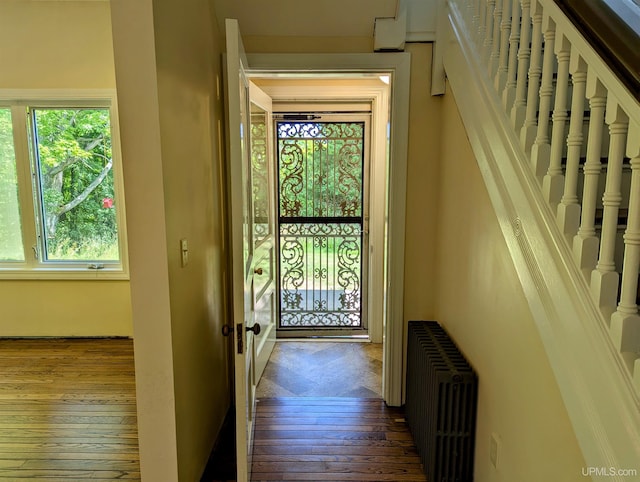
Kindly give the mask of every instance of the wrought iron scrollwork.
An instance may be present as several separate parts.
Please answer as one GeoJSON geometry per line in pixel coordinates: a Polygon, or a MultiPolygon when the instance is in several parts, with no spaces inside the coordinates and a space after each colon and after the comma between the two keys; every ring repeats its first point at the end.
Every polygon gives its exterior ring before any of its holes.
{"type": "Polygon", "coordinates": [[[277,124],[279,168],[280,281],[281,295],[280,328],[357,327],[362,326],[362,228],[364,123],[282,122],[277,124]]]}

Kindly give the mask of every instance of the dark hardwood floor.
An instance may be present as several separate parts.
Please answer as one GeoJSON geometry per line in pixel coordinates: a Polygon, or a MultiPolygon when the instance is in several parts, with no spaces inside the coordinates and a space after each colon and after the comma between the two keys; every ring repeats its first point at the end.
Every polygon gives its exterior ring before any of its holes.
{"type": "Polygon", "coordinates": [[[381,397],[382,344],[352,342],[304,341],[298,342],[286,341],[277,343],[257,390],[258,400],[256,412],[252,478],[254,482],[271,480],[340,481],[426,481],[425,477],[401,408],[387,407],[381,397]]]}
{"type": "Polygon", "coordinates": [[[252,478],[254,482],[279,480],[332,481],[426,481],[410,432],[405,422],[402,409],[389,407],[379,398],[288,397],[260,399],[256,412],[252,478]]]}
{"type": "Polygon", "coordinates": [[[20,481],[24,480],[51,481],[83,481],[140,480],[133,353],[132,341],[121,339],[35,339],[24,340],[0,339],[0,480],[20,481]]]}

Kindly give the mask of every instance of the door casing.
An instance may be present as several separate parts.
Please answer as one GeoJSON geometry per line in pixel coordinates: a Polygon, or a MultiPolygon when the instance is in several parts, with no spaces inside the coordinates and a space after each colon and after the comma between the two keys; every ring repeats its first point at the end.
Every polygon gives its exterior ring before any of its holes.
{"type": "MultiPolygon", "coordinates": [[[[386,207],[380,210],[385,217],[380,226],[384,240],[382,271],[383,307],[382,334],[384,338],[383,385],[383,398],[389,405],[400,406],[404,400],[404,361],[406,324],[403,311],[404,271],[404,237],[406,213],[406,190],[410,68],[410,53],[377,53],[373,54],[247,54],[249,67],[248,76],[253,77],[280,77],[304,75],[310,78],[325,73],[348,75],[370,73],[389,73],[392,87],[388,100],[390,121],[389,138],[389,160],[384,177],[384,183],[387,188],[386,207]]],[[[315,97],[321,95],[316,88],[315,97]]],[[[268,92],[276,100],[278,96],[268,92]]],[[[370,272],[370,277],[377,276],[370,272]]]]}
{"type": "MultiPolygon", "coordinates": [[[[371,123],[371,111],[367,104],[363,104],[363,108],[356,111],[347,110],[338,104],[289,103],[281,104],[276,102],[273,107],[275,125],[284,120],[283,113],[294,114],[309,112],[315,116],[314,122],[328,123],[358,122],[364,124],[362,180],[362,203],[363,231],[361,251],[361,270],[360,274],[361,282],[360,290],[361,298],[361,327],[353,328],[348,326],[324,327],[295,329],[291,327],[283,329],[278,322],[278,337],[304,337],[308,336],[319,337],[357,337],[364,338],[369,337],[369,313],[371,309],[368,293],[370,286],[369,268],[371,264],[369,260],[370,249],[369,234],[370,214],[369,207],[370,193],[371,123]],[[299,106],[300,110],[295,109],[299,106]]],[[[281,274],[280,244],[279,242],[276,256],[277,260],[279,285],[281,287],[281,274]]],[[[279,155],[275,155],[274,160],[277,173],[276,179],[280,179],[279,164],[279,155]]],[[[280,205],[280,197],[282,193],[276,188],[276,205],[280,205]]],[[[280,221],[276,216],[276,230],[280,233],[280,221]]],[[[382,338],[370,340],[377,343],[382,343],[382,338]]],[[[378,320],[382,321],[382,313],[379,312],[378,320]]],[[[278,304],[282,310],[282,301],[278,304]]],[[[272,143],[277,146],[277,139],[272,143]]]]}

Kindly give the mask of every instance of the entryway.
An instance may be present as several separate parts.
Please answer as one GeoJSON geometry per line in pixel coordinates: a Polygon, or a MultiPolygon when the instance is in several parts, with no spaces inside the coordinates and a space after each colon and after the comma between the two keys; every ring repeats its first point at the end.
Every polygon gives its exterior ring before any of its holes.
{"type": "Polygon", "coordinates": [[[349,342],[293,341],[278,341],[256,390],[258,400],[276,397],[351,397],[382,398],[382,344],[349,342]]]}
{"type": "Polygon", "coordinates": [[[318,113],[276,115],[275,123],[277,163],[278,248],[277,253],[279,303],[278,336],[367,335],[367,311],[366,296],[368,282],[368,184],[370,111],[357,114],[343,113],[332,114],[318,113]]]}
{"type": "MultiPolygon", "coordinates": [[[[360,276],[360,284],[366,283],[370,297],[358,300],[363,314],[366,301],[370,341],[384,342],[383,357],[383,397],[374,399],[383,404],[401,405],[402,336],[403,318],[401,314],[402,263],[394,262],[403,257],[404,196],[401,191],[406,177],[406,146],[402,147],[408,102],[401,92],[408,89],[408,56],[397,54],[391,57],[359,55],[350,59],[342,58],[340,63],[356,65],[365,60],[372,65],[386,65],[378,70],[366,67],[359,72],[338,67],[284,73],[282,67],[261,69],[258,62],[244,53],[237,21],[228,18],[225,23],[227,55],[226,59],[228,119],[228,154],[226,167],[229,173],[229,201],[233,275],[232,282],[234,324],[225,326],[226,335],[233,333],[237,478],[244,482],[250,479],[254,442],[259,434],[256,389],[273,346],[265,332],[273,333],[273,322],[267,322],[267,330],[262,330],[261,313],[273,320],[273,303],[260,304],[258,300],[271,284],[269,280],[279,279],[278,268],[271,269],[274,256],[262,255],[259,251],[278,250],[279,235],[274,228],[267,231],[276,234],[275,244],[253,233],[261,217],[254,203],[256,190],[271,189],[272,183],[258,184],[253,173],[254,161],[262,162],[264,152],[274,152],[261,146],[254,151],[252,137],[254,112],[261,121],[271,113],[291,112],[306,115],[354,112],[372,116],[371,164],[369,242],[368,249],[361,245],[360,252],[367,250],[369,276],[360,276]],[[263,261],[270,267],[265,272],[263,261]],[[394,78],[401,79],[396,86],[394,78]],[[288,101],[294,108],[285,106],[288,101]]],[[[337,293],[341,309],[350,308],[357,304],[349,294],[350,285],[340,286],[342,292],[337,293]]],[[[329,292],[319,296],[316,312],[329,307],[329,292]]],[[[361,212],[359,222],[361,242],[367,230],[365,214],[361,212]]],[[[329,278],[329,268],[317,272],[318,279],[329,278]]],[[[346,197],[343,206],[351,217],[355,217],[346,197]]],[[[271,300],[283,297],[283,290],[276,289],[271,300]]],[[[361,173],[361,199],[365,197],[364,177],[361,173]]],[[[297,224],[314,223],[312,219],[296,219],[297,224]]],[[[321,250],[323,239],[318,237],[310,243],[317,242],[321,250]]],[[[303,271],[295,274],[298,280],[305,278],[303,271]]],[[[351,246],[346,253],[349,258],[354,252],[351,246]]],[[[355,220],[340,219],[344,225],[355,220]]],[[[301,65],[311,60],[306,55],[301,65]]],[[[361,265],[365,257],[358,255],[361,265]]],[[[337,60],[329,56],[330,63],[337,60]]]]}
{"type": "Polygon", "coordinates": [[[277,343],[257,389],[257,402],[251,476],[253,481],[274,480],[348,480],[371,481],[426,481],[424,472],[401,408],[387,406],[381,397],[382,345],[370,343],[311,341],[281,341],[277,343]]]}

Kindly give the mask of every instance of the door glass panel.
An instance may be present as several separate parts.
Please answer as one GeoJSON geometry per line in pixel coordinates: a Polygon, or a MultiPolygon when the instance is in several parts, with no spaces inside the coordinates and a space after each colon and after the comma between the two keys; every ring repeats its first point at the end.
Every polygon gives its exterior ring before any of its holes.
{"type": "Polygon", "coordinates": [[[280,330],[357,329],[364,328],[362,309],[363,291],[363,232],[364,140],[365,122],[278,122],[277,127],[279,179],[279,206],[280,319],[279,326],[280,330]]]}
{"type": "Polygon", "coordinates": [[[11,110],[7,108],[0,108],[0,261],[24,261],[24,255],[20,216],[15,153],[14,146],[11,110]]]}
{"type": "Polygon", "coordinates": [[[254,230],[254,242],[256,247],[260,244],[271,234],[269,214],[270,213],[269,184],[269,173],[267,141],[268,123],[267,125],[268,113],[252,102],[251,107],[251,156],[252,178],[253,210],[254,222],[253,226],[254,230]]]}

